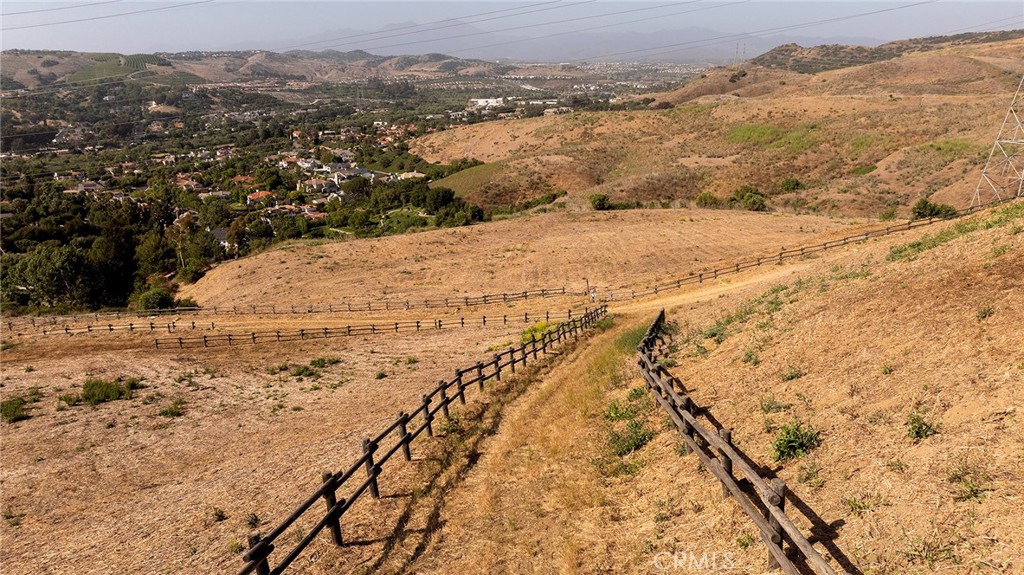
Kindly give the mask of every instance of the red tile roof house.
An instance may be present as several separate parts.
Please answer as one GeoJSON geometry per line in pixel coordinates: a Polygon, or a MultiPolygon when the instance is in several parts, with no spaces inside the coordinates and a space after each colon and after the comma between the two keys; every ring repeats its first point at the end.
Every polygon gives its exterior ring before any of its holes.
{"type": "Polygon", "coordinates": [[[258,203],[266,198],[273,197],[273,193],[269,191],[257,191],[257,192],[250,194],[246,198],[248,204],[258,203]]]}

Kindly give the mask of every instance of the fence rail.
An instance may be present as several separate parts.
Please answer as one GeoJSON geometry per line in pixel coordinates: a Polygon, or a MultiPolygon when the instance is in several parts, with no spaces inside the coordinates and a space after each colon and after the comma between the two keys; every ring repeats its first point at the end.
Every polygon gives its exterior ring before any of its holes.
{"type": "Polygon", "coordinates": [[[155,349],[207,348],[251,344],[280,343],[307,340],[407,332],[432,331],[470,326],[507,325],[511,322],[526,324],[531,322],[569,320],[588,314],[591,309],[575,310],[570,308],[565,311],[524,312],[521,314],[485,315],[478,318],[443,318],[428,320],[413,320],[386,322],[330,327],[326,326],[293,330],[268,330],[186,337],[156,338],[153,342],[155,349]]]}
{"type": "Polygon", "coordinates": [[[101,317],[109,323],[110,318],[117,320],[134,317],[143,318],[171,315],[235,315],[315,314],[353,312],[396,311],[403,310],[453,308],[506,303],[531,299],[556,297],[566,295],[577,296],[582,294],[569,291],[564,287],[558,288],[544,288],[514,292],[496,293],[473,296],[451,296],[442,298],[393,300],[385,299],[357,303],[349,302],[297,305],[258,304],[202,307],[187,307],[130,311],[104,312],[66,316],[33,317],[16,320],[8,319],[4,322],[10,331],[14,331],[16,327],[25,324],[34,327],[71,322],[76,323],[90,318],[99,325],[101,317]]]}
{"type": "Polygon", "coordinates": [[[698,284],[727,275],[740,273],[742,271],[763,265],[781,263],[786,260],[801,257],[826,250],[866,241],[873,238],[877,238],[966,216],[988,208],[1014,201],[1018,198],[1009,198],[957,211],[955,216],[948,218],[930,218],[908,221],[901,224],[892,225],[808,246],[781,250],[777,253],[744,260],[714,269],[697,272],[691,272],[685,277],[667,281],[641,289],[607,288],[599,294],[598,298],[601,302],[635,299],[655,295],[668,290],[680,288],[685,285],[698,284]]]}
{"type": "Polygon", "coordinates": [[[249,548],[243,556],[245,564],[238,574],[279,575],[286,570],[323,530],[328,530],[335,546],[345,546],[341,520],[345,513],[368,491],[374,499],[380,496],[378,480],[386,464],[400,451],[406,461],[411,460],[411,444],[420,434],[434,435],[433,421],[440,415],[448,416],[450,405],[456,401],[465,404],[467,389],[476,384],[482,391],[487,380],[501,380],[503,370],[514,375],[517,365],[525,366],[530,358],[536,360],[539,354],[547,354],[550,348],[569,338],[577,339],[582,332],[606,315],[608,307],[603,306],[560,324],[557,328],[518,346],[497,354],[488,362],[479,362],[472,367],[456,370],[454,379],[441,382],[430,392],[421,396],[420,404],[410,412],[399,412],[395,421],[375,436],[365,438],[362,443],[363,454],[342,471],[323,473],[321,485],[265,536],[255,533],[248,537],[249,548]],[[271,568],[271,559],[282,534],[300,518],[310,512],[322,500],[326,508],[306,535],[289,550],[271,568]],[[389,438],[396,440],[385,452],[379,453],[383,442],[389,438]],[[346,487],[351,489],[347,497],[338,498],[338,491],[346,487]],[[361,481],[355,476],[363,469],[367,477],[361,481]]]}
{"type": "Polygon", "coordinates": [[[695,416],[702,411],[689,397],[683,383],[656,360],[668,342],[665,326],[665,311],[661,310],[638,347],[638,365],[648,387],[659,404],[673,421],[690,451],[696,454],[702,463],[722,484],[724,496],[734,498],[756,526],[769,553],[769,563],[772,568],[780,568],[788,575],[800,575],[800,571],[788,557],[784,548],[786,542],[802,556],[803,562],[819,575],[836,575],[836,571],[824,560],[785,512],[786,486],[782,479],[764,479],[748,462],[748,458],[733,445],[731,431],[727,429],[710,430],[705,428],[695,416]],[[742,475],[744,479],[736,479],[736,472],[742,475]],[[749,485],[751,489],[745,489],[744,484],[749,485]]]}

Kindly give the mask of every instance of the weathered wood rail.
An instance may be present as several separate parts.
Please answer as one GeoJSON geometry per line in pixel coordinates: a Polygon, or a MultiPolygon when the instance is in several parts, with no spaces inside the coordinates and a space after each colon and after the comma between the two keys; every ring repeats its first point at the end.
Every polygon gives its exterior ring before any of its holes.
{"type": "Polygon", "coordinates": [[[379,335],[409,332],[431,331],[478,326],[493,326],[513,324],[527,324],[531,322],[571,320],[589,314],[590,308],[576,309],[570,308],[564,311],[521,312],[516,314],[484,315],[476,318],[452,317],[427,320],[384,321],[344,326],[327,326],[290,330],[271,330],[215,334],[189,337],[156,338],[153,342],[154,348],[162,350],[193,348],[201,348],[278,343],[307,340],[372,335],[379,335]]]}
{"type": "Polygon", "coordinates": [[[781,250],[776,254],[765,255],[740,261],[709,270],[691,272],[685,277],[669,280],[650,286],[639,289],[619,288],[603,288],[597,292],[598,299],[603,302],[634,299],[657,295],[668,290],[680,288],[685,285],[697,284],[764,265],[781,263],[785,260],[802,257],[819,252],[893,234],[966,216],[988,208],[1014,201],[1018,198],[1008,198],[958,211],[950,218],[930,218],[908,221],[901,224],[890,225],[813,245],[781,250]]]}
{"type": "Polygon", "coordinates": [[[337,303],[296,305],[259,304],[201,307],[181,307],[177,308],[93,313],[67,316],[48,316],[21,318],[17,320],[6,318],[2,324],[11,331],[24,324],[34,327],[92,320],[99,325],[101,317],[107,323],[113,323],[109,319],[133,318],[149,318],[153,316],[180,315],[235,315],[250,314],[267,315],[290,314],[321,314],[351,312],[370,312],[424,309],[454,308],[507,303],[531,299],[556,297],[567,295],[581,295],[566,290],[564,286],[560,288],[545,288],[513,292],[495,293],[472,296],[453,295],[445,298],[392,300],[383,299],[360,302],[341,302],[337,303]]]}
{"type": "Polygon", "coordinates": [[[467,391],[477,386],[481,391],[488,380],[500,380],[503,372],[514,375],[517,365],[524,366],[531,360],[536,361],[539,354],[547,354],[551,348],[570,338],[575,339],[607,314],[607,306],[601,306],[569,321],[559,324],[557,328],[518,346],[494,355],[492,359],[467,368],[457,370],[453,379],[441,382],[430,392],[422,396],[419,405],[411,412],[400,411],[394,422],[372,438],[365,438],[362,443],[363,455],[341,471],[323,473],[321,485],[279,524],[264,536],[256,532],[248,537],[249,547],[243,557],[245,564],[238,574],[277,575],[283,573],[324,530],[328,530],[334,545],[345,546],[345,541],[341,521],[344,515],[367,491],[375,499],[380,497],[378,481],[386,465],[399,451],[407,462],[412,459],[410,446],[415,439],[423,434],[434,436],[433,422],[439,415],[448,416],[451,403],[465,403],[467,391]],[[313,511],[315,505],[320,515],[314,526],[271,567],[272,556],[282,542],[281,537],[299,518],[313,511]],[[382,452],[382,444],[390,439],[395,442],[382,452]],[[344,488],[349,488],[347,496],[339,497],[337,493],[344,488]],[[356,477],[363,469],[367,477],[361,481],[356,477]],[[326,509],[317,506],[322,500],[326,509]]]}
{"type": "Polygon", "coordinates": [[[666,312],[662,310],[647,331],[638,348],[638,366],[652,394],[678,429],[689,450],[696,454],[700,461],[722,484],[724,496],[734,498],[758,529],[769,554],[769,563],[772,568],[780,568],[788,575],[800,575],[798,568],[788,556],[784,547],[788,543],[792,551],[800,555],[803,562],[819,575],[836,575],[837,571],[820,555],[785,512],[786,486],[782,479],[764,479],[748,462],[749,458],[733,445],[731,431],[727,429],[706,429],[696,416],[703,411],[690,399],[682,382],[657,361],[671,338],[665,330],[666,312]]]}

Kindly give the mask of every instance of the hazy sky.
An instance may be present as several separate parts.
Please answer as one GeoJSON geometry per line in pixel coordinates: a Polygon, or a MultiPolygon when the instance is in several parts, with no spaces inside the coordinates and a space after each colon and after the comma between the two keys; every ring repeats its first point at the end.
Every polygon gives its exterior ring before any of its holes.
{"type": "Polygon", "coordinates": [[[647,35],[654,46],[666,46],[666,39],[717,38],[721,35],[748,33],[780,43],[794,38],[806,43],[831,41],[877,43],[896,39],[971,31],[1024,28],[1024,0],[1003,2],[938,0],[930,2],[804,1],[729,0],[725,1],[537,0],[530,2],[484,1],[441,2],[425,0],[361,2],[290,0],[260,1],[198,0],[159,1],[85,0],[81,2],[2,2],[2,47],[93,51],[138,52],[226,49],[361,49],[384,54],[444,52],[466,57],[483,55],[489,57],[515,51],[516,45],[541,36],[569,47],[574,57],[596,57],[611,47],[600,44],[628,34],[632,47],[641,45],[647,35]],[[715,32],[700,37],[695,28],[715,32]],[[868,15],[864,13],[895,8],[899,9],[868,15]]]}

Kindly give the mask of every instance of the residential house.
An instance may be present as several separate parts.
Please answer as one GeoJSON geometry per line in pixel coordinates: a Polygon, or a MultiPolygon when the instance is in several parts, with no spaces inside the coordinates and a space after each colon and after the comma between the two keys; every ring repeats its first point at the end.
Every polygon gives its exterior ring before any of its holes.
{"type": "Polygon", "coordinates": [[[269,191],[258,191],[251,194],[247,195],[246,199],[247,201],[247,205],[250,205],[261,202],[267,198],[271,198],[275,195],[269,191]]]}

